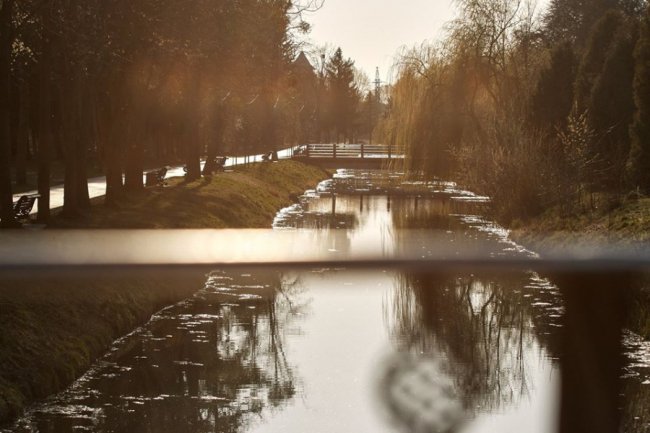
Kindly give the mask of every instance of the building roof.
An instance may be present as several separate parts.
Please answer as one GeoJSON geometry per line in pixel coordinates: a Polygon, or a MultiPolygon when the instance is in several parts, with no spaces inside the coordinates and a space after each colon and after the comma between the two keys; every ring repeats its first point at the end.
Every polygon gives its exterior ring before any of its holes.
{"type": "Polygon", "coordinates": [[[311,63],[304,52],[305,51],[301,51],[300,53],[294,61],[293,63],[296,68],[311,72],[312,74],[314,71],[314,69],[311,63]]]}

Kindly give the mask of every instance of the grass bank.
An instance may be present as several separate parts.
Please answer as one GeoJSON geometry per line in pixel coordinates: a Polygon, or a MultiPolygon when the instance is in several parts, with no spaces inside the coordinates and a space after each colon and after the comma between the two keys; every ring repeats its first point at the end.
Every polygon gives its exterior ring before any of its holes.
{"type": "Polygon", "coordinates": [[[19,415],[23,406],[61,390],[86,371],[93,361],[103,354],[114,340],[126,334],[139,325],[145,323],[154,312],[168,305],[190,296],[200,288],[203,280],[202,275],[184,279],[152,277],[122,278],[93,276],[69,278],[58,276],[32,278],[26,275],[4,276],[0,285],[0,330],[0,367],[0,421],[6,422],[19,415]]]}
{"type": "MultiPolygon", "coordinates": [[[[540,216],[529,221],[516,223],[512,228],[511,237],[517,242],[535,251],[552,251],[553,249],[585,243],[591,244],[603,242],[629,246],[650,241],[650,198],[624,200],[619,206],[611,209],[567,216],[560,213],[558,209],[550,209],[540,216]]],[[[628,319],[628,327],[646,339],[650,339],[650,279],[647,275],[631,293],[630,300],[630,315],[628,319]]]]}
{"type": "Polygon", "coordinates": [[[292,161],[282,161],[273,163],[258,163],[229,172],[187,183],[180,178],[169,180],[167,187],[149,188],[125,198],[117,207],[107,207],[102,204],[103,198],[96,199],[90,211],[77,218],[55,217],[52,227],[64,228],[270,228],[273,219],[278,210],[294,202],[306,189],[314,187],[320,181],[330,176],[322,169],[292,161]]]}
{"type": "Polygon", "coordinates": [[[650,241],[650,197],[641,199],[627,200],[616,207],[608,210],[597,210],[593,212],[570,215],[564,215],[556,208],[549,209],[540,216],[525,222],[515,222],[512,226],[512,235],[518,241],[534,248],[543,249],[548,249],[554,246],[560,247],[587,239],[594,242],[610,242],[631,244],[650,241]]]}
{"type": "MultiPolygon", "coordinates": [[[[0,425],[18,416],[26,405],[61,390],[86,371],[93,361],[102,355],[114,340],[146,322],[152,314],[160,309],[190,296],[202,287],[205,279],[203,275],[174,275],[159,276],[78,276],[66,278],[59,275],[53,276],[3,275],[0,285],[0,425]]],[[[151,188],[129,197],[117,208],[107,208],[98,199],[87,214],[75,219],[55,218],[53,226],[63,228],[241,228],[270,227],[276,212],[291,203],[308,188],[312,188],[330,175],[321,169],[290,161],[259,164],[188,183],[173,178],[165,188],[151,188]]]]}

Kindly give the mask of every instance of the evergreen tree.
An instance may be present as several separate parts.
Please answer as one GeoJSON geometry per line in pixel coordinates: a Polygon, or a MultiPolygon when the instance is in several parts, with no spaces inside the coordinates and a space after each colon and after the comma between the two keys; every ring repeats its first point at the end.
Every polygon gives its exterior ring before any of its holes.
{"type": "Polygon", "coordinates": [[[589,36],[588,43],[584,53],[578,70],[575,87],[575,100],[576,108],[579,112],[583,112],[586,108],[595,82],[602,71],[609,51],[615,40],[615,36],[625,25],[625,18],[620,12],[610,11],[601,18],[594,26],[589,36]]]}
{"type": "Polygon", "coordinates": [[[575,79],[577,64],[576,57],[571,42],[565,42],[552,49],[549,65],[541,73],[536,88],[532,96],[530,115],[532,124],[541,130],[551,132],[556,128],[564,129],[573,104],[574,91],[573,87],[575,79]]]}
{"type": "Polygon", "coordinates": [[[631,145],[627,166],[628,179],[633,187],[638,188],[645,193],[650,193],[650,9],[648,9],[641,24],[639,36],[634,55],[636,64],[633,85],[635,106],[636,110],[633,123],[630,129],[631,145]]]}
{"type": "Polygon", "coordinates": [[[629,150],[629,126],[632,122],[634,111],[633,89],[634,65],[634,58],[633,54],[637,36],[636,29],[629,32],[619,32],[614,38],[613,45],[608,53],[601,73],[596,79],[588,102],[587,111],[589,128],[595,132],[598,138],[592,145],[591,152],[599,162],[601,187],[607,190],[618,190],[622,185],[624,167],[629,150]]]}
{"type": "Polygon", "coordinates": [[[644,0],[551,0],[544,19],[546,34],[552,43],[567,41],[574,42],[579,49],[587,43],[591,27],[609,10],[616,10],[628,15],[636,15],[641,11],[644,5],[644,0]]]}
{"type": "Polygon", "coordinates": [[[358,90],[354,82],[354,62],[350,59],[344,60],[341,48],[338,48],[330,59],[326,66],[326,77],[328,85],[330,100],[329,108],[331,121],[336,131],[336,135],[337,141],[342,134],[345,138],[349,138],[355,119],[356,108],[359,101],[359,97],[358,90]]]}

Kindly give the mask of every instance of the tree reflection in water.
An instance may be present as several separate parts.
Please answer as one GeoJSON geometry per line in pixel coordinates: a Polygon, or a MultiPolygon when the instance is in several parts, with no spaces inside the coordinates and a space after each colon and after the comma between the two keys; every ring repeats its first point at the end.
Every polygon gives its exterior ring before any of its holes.
{"type": "MultiPolygon", "coordinates": [[[[385,307],[386,322],[399,354],[395,360],[390,360],[385,381],[403,380],[405,373],[395,374],[398,369],[428,369],[436,378],[430,379],[429,407],[420,404],[421,413],[404,409],[405,405],[396,397],[394,384],[384,382],[384,399],[394,417],[419,431],[447,430],[452,428],[451,420],[458,424],[481,413],[502,411],[516,406],[523,399],[529,399],[533,391],[533,378],[541,357],[547,357],[547,351],[537,337],[535,329],[536,311],[530,299],[532,295],[524,289],[530,280],[526,274],[495,275],[491,274],[451,275],[423,273],[419,274],[404,274],[399,277],[392,297],[385,307]],[[431,411],[438,408],[438,419],[431,419],[431,411]]],[[[413,398],[422,397],[420,393],[413,398]]]]}
{"type": "Polygon", "coordinates": [[[264,418],[266,411],[276,410],[295,396],[297,387],[296,378],[284,352],[285,332],[296,332],[297,319],[304,311],[307,304],[301,303],[301,283],[297,277],[256,271],[254,275],[214,273],[210,276],[205,288],[191,298],[156,314],[147,325],[117,342],[109,354],[71,388],[32,410],[19,424],[18,431],[56,432],[87,428],[93,431],[218,432],[239,432],[251,424],[264,418]]]}

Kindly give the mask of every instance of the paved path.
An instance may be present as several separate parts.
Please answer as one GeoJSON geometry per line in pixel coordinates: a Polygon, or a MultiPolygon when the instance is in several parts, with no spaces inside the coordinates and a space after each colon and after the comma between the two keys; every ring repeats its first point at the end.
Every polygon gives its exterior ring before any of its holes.
{"type": "MultiPolygon", "coordinates": [[[[88,187],[90,199],[106,195],[106,180],[105,176],[88,178],[88,187]]],[[[64,185],[56,185],[51,187],[50,192],[50,209],[56,209],[63,206],[64,189],[64,185]]],[[[185,175],[183,168],[185,166],[177,166],[169,168],[165,178],[180,177],[185,175]]],[[[229,157],[225,164],[225,167],[233,167],[237,165],[243,165],[245,161],[245,157],[229,157]]],[[[280,159],[287,159],[291,158],[291,147],[277,152],[280,159]]],[[[22,195],[38,194],[36,190],[13,195],[14,201],[17,201],[22,195]]],[[[254,155],[249,157],[249,162],[261,162],[263,155],[254,155]]],[[[37,210],[36,204],[30,214],[35,214],[37,210]]],[[[204,164],[202,160],[201,167],[202,169],[204,164]]]]}

